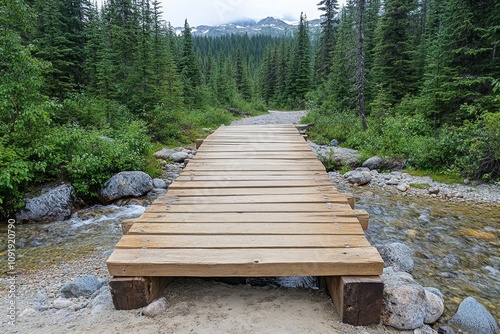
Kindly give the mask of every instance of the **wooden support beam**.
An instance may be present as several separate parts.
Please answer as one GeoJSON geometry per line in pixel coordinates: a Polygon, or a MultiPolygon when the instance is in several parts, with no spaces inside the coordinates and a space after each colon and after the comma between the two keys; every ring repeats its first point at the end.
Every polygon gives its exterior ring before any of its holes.
{"type": "Polygon", "coordinates": [[[326,277],[326,284],[334,304],[338,312],[342,322],[355,326],[365,326],[379,323],[382,309],[384,285],[379,276],[334,276],[330,277],[326,277]]]}
{"type": "Polygon", "coordinates": [[[124,220],[121,225],[123,235],[127,235],[129,232],[131,228],[134,223],[134,221],[132,220],[124,220]]]}
{"type": "Polygon", "coordinates": [[[203,144],[204,140],[205,139],[196,139],[196,146],[195,144],[196,149],[199,149],[202,144],[203,144]]]}
{"type": "Polygon", "coordinates": [[[131,310],[141,308],[146,306],[154,300],[161,296],[166,286],[171,283],[174,279],[173,277],[114,277],[110,280],[109,284],[114,306],[118,310],[131,310]]]}

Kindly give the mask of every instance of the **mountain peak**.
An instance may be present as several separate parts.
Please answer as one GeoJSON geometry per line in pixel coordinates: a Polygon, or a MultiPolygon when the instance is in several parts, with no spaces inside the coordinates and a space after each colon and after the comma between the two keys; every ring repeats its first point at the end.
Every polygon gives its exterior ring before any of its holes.
{"type": "MultiPolygon", "coordinates": [[[[262,19],[257,22],[255,20],[244,17],[223,25],[215,26],[209,26],[203,25],[191,28],[194,36],[204,36],[215,37],[233,34],[242,35],[246,34],[250,36],[255,35],[266,35],[274,37],[293,36],[293,32],[297,29],[297,23],[290,24],[274,17],[269,17],[262,19]]],[[[312,31],[320,29],[319,25],[311,24],[309,26],[312,31]]],[[[179,36],[183,28],[179,27],[174,29],[179,36]]]]}

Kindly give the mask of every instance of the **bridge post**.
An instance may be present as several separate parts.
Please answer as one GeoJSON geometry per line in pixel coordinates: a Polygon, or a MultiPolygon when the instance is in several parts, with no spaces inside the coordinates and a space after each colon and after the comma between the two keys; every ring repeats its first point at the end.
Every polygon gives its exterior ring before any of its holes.
{"type": "Polygon", "coordinates": [[[334,304],[338,312],[342,322],[356,326],[365,326],[379,323],[382,309],[383,295],[384,286],[379,276],[333,276],[331,277],[326,277],[326,284],[334,304]]]}
{"type": "Polygon", "coordinates": [[[166,286],[171,283],[174,279],[173,277],[114,277],[110,280],[109,285],[114,305],[117,310],[129,310],[141,308],[147,306],[153,301],[161,296],[166,286]]]}

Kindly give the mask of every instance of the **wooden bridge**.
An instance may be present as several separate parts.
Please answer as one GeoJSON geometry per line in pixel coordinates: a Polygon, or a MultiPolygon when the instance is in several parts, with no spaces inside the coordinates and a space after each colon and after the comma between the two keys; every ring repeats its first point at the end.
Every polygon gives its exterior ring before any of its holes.
{"type": "Polygon", "coordinates": [[[204,140],[196,155],[170,187],[167,194],[157,199],[131,227],[119,242],[107,262],[109,272],[114,278],[109,282],[116,309],[131,309],[143,307],[159,296],[174,277],[244,277],[319,276],[329,291],[343,321],[355,325],[366,325],[379,322],[382,302],[383,285],[379,277],[383,268],[383,262],[379,254],[365,238],[364,231],[368,225],[368,214],[362,210],[355,210],[352,196],[341,194],[333,186],[324,168],[294,125],[274,125],[270,126],[233,126],[220,128],[204,140]]]}

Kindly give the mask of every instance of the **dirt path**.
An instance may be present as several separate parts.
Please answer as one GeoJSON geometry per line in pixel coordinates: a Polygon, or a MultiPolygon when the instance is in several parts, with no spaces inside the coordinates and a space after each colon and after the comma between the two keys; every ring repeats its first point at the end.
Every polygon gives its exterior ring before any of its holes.
{"type": "Polygon", "coordinates": [[[255,125],[278,124],[289,124],[300,123],[301,118],[307,115],[308,111],[271,111],[267,114],[253,117],[245,118],[239,120],[233,121],[231,125],[255,125]]]}

